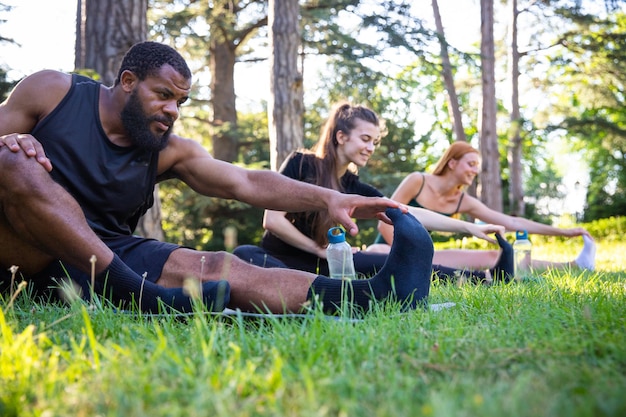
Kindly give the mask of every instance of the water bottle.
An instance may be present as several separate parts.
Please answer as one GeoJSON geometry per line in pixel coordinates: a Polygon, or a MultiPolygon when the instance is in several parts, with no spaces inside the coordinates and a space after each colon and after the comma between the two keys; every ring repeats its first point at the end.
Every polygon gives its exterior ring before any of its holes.
{"type": "Polygon", "coordinates": [[[532,245],[528,238],[527,230],[516,231],[516,239],[513,244],[514,256],[514,268],[515,278],[519,280],[529,273],[531,266],[531,253],[532,245]]]}
{"type": "Polygon", "coordinates": [[[326,250],[330,276],[331,278],[344,279],[354,279],[356,275],[355,273],[351,246],[346,242],[344,230],[339,227],[334,227],[329,229],[328,234],[328,239],[329,243],[326,250]]]}

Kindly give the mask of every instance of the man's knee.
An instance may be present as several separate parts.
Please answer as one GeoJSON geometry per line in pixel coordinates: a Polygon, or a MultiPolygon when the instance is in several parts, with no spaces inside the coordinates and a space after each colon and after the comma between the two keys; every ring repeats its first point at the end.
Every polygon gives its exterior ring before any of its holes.
{"type": "Polygon", "coordinates": [[[16,198],[22,195],[32,195],[39,187],[52,179],[43,167],[39,164],[35,158],[29,157],[22,152],[12,152],[4,147],[0,147],[0,172],[9,173],[12,175],[0,175],[0,197],[3,201],[6,198],[16,198]]]}
{"type": "Polygon", "coordinates": [[[11,172],[15,171],[20,171],[23,169],[23,165],[28,163],[30,158],[22,151],[14,152],[9,149],[5,146],[0,147],[0,168],[5,169],[11,169],[11,172]]]}

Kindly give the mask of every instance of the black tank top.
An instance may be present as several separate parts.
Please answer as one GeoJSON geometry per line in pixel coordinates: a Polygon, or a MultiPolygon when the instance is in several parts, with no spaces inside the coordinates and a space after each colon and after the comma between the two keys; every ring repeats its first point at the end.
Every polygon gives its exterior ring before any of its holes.
{"type": "Polygon", "coordinates": [[[430,209],[421,205],[417,200],[423,189],[426,181],[425,173],[421,173],[422,177],[422,183],[416,195],[409,201],[408,205],[414,207],[426,209],[448,217],[453,217],[458,213],[464,197],[465,193],[461,193],[456,209],[451,213],[446,213],[430,209]]]}
{"type": "MultiPolygon", "coordinates": [[[[417,193],[408,203],[409,206],[426,209],[442,215],[448,217],[454,217],[458,213],[465,194],[464,192],[460,195],[459,201],[455,210],[453,213],[445,213],[430,209],[421,205],[417,200],[418,197],[421,193],[424,187],[426,180],[424,173],[421,173],[422,177],[422,183],[417,193]]],[[[383,236],[379,233],[376,238],[374,242],[376,244],[380,244],[387,243],[383,236]]]]}
{"type": "Polygon", "coordinates": [[[110,237],[121,234],[128,235],[132,234],[139,219],[153,203],[153,191],[156,180],[158,152],[150,152],[134,146],[122,147],[112,144],[104,132],[99,116],[99,100],[100,84],[89,78],[74,74],[72,78],[72,85],[67,94],[55,109],[33,129],[32,135],[41,142],[47,155],[51,160],[53,168],[51,175],[54,180],[61,185],[77,200],[83,211],[91,228],[101,237],[110,237]]]}

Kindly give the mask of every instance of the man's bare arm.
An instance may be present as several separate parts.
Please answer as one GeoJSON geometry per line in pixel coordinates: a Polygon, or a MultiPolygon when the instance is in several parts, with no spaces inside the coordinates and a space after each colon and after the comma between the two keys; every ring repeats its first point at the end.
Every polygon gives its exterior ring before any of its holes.
{"type": "Polygon", "coordinates": [[[302,211],[328,210],[331,217],[346,228],[353,235],[357,233],[358,229],[352,218],[376,218],[389,223],[384,213],[385,209],[391,207],[400,207],[398,203],[385,198],[376,198],[345,194],[333,190],[294,180],[270,170],[249,170],[213,158],[198,143],[177,137],[173,137],[167,150],[162,152],[159,163],[159,172],[162,173],[169,168],[176,176],[188,184],[192,189],[204,195],[239,200],[258,207],[274,210],[295,212],[302,211]]]}
{"type": "Polygon", "coordinates": [[[6,100],[0,104],[0,147],[5,146],[13,152],[23,151],[28,156],[37,158],[38,162],[49,171],[53,168],[40,143],[30,135],[36,124],[53,110],[67,93],[71,84],[71,76],[57,71],[44,70],[30,75],[19,82],[6,100]]]}

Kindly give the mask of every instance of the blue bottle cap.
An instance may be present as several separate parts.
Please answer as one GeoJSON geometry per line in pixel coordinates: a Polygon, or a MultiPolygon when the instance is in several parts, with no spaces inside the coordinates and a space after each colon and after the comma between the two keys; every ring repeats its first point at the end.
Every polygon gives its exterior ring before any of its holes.
{"type": "Polygon", "coordinates": [[[345,242],[345,231],[340,227],[333,227],[328,230],[328,235],[327,233],[329,243],[338,243],[345,242]]]}
{"type": "Polygon", "coordinates": [[[516,240],[528,240],[528,235],[526,230],[520,230],[516,231],[516,240]]]}

